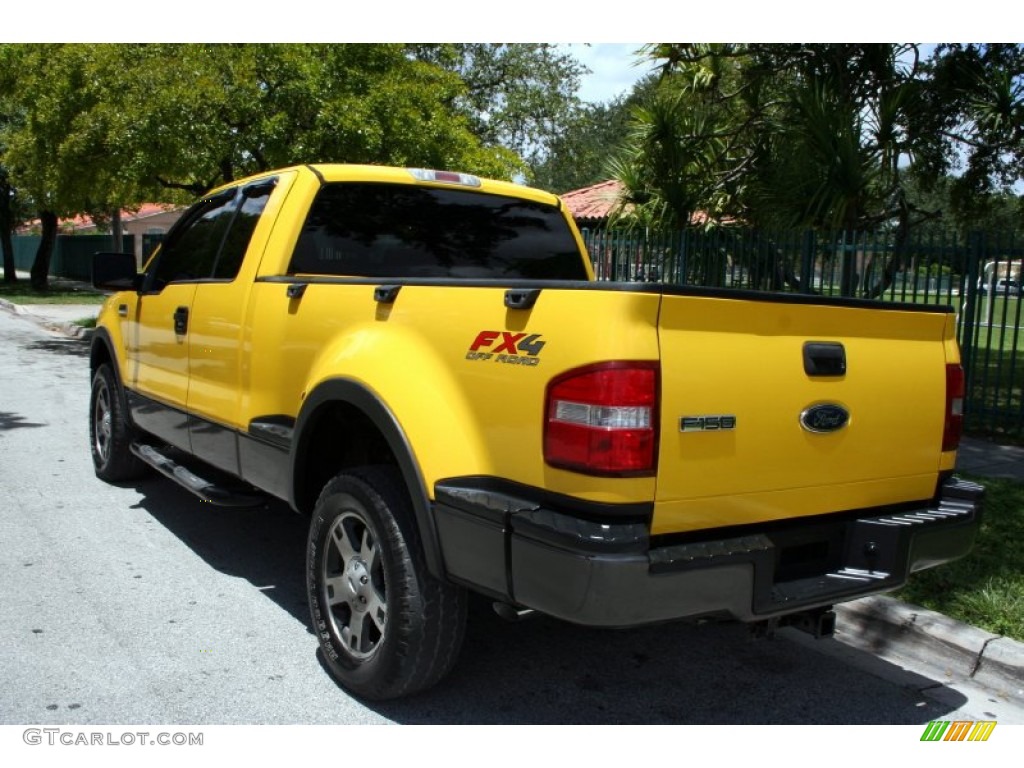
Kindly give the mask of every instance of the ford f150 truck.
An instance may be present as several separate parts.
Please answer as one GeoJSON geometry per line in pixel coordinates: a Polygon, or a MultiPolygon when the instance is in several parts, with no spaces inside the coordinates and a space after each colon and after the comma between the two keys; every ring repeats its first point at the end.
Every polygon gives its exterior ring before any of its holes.
{"type": "Polygon", "coordinates": [[[900,587],[911,573],[966,554],[979,524],[981,488],[953,477],[964,389],[951,309],[804,296],[596,281],[580,235],[557,196],[459,173],[361,166],[313,165],[274,171],[212,191],[185,213],[139,275],[129,255],[101,254],[94,260],[94,283],[109,290],[92,344],[91,445],[96,474],[120,482],[153,467],[213,504],[251,504],[270,494],[310,517],[306,569],[311,620],[330,671],[342,685],[367,698],[399,697],[432,686],[453,666],[462,640],[468,590],[490,598],[505,613],[539,612],[582,625],[623,627],[683,618],[795,623],[820,635],[831,633],[834,603],[900,587]]]}

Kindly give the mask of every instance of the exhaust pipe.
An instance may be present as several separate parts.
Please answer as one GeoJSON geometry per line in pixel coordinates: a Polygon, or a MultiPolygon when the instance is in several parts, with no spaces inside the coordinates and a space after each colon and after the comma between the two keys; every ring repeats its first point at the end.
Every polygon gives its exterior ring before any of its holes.
{"type": "Polygon", "coordinates": [[[492,605],[493,609],[498,616],[509,622],[518,622],[530,617],[536,612],[532,609],[524,608],[518,608],[507,603],[501,602],[494,602],[492,605]]]}

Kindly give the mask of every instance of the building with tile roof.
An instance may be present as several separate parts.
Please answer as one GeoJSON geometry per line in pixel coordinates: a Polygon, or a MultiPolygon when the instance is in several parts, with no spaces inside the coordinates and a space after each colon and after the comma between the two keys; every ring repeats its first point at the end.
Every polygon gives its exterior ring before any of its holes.
{"type": "MultiPolygon", "coordinates": [[[[623,184],[616,180],[608,180],[580,189],[568,192],[560,196],[568,208],[576,223],[581,228],[599,228],[605,226],[611,213],[620,203],[623,190],[623,184]]],[[[705,211],[694,211],[690,218],[690,225],[697,226],[705,224],[709,218],[705,211]]],[[[718,221],[723,224],[735,223],[732,218],[725,218],[718,221]]]]}

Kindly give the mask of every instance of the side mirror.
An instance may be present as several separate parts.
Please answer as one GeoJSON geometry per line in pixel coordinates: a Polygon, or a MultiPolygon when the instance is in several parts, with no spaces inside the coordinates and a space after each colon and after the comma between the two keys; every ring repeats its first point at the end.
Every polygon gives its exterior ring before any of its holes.
{"type": "Polygon", "coordinates": [[[92,260],[92,280],[93,286],[99,289],[113,291],[138,290],[141,286],[142,275],[137,273],[135,256],[132,254],[107,252],[94,253],[92,260]]]}

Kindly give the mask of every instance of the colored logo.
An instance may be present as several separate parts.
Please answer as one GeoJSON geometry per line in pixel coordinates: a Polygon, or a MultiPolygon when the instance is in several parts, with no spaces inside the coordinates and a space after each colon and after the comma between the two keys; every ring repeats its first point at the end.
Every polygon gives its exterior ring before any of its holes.
{"type": "Polygon", "coordinates": [[[931,721],[927,726],[920,740],[925,741],[987,741],[996,725],[996,721],[931,721]]]}
{"type": "Polygon", "coordinates": [[[541,334],[512,333],[505,331],[480,331],[470,345],[465,356],[467,360],[512,364],[524,366],[537,366],[540,362],[539,354],[547,342],[541,340],[541,334]]]}

